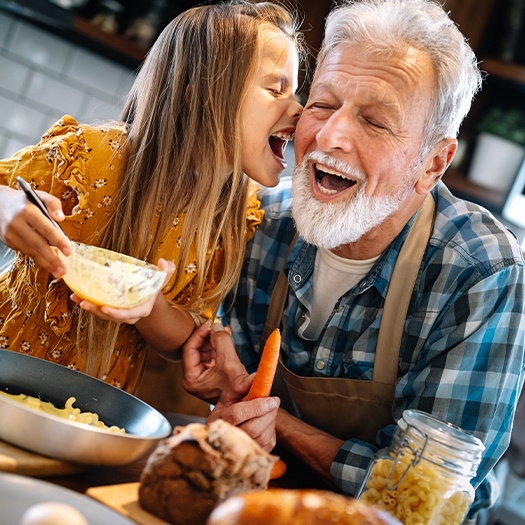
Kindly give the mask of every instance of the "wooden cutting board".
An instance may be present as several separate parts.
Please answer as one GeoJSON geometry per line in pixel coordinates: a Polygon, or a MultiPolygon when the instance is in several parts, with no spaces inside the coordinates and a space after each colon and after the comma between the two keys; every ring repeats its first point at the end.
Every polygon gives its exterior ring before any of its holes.
{"type": "Polygon", "coordinates": [[[131,483],[121,484],[107,486],[93,487],[89,488],[86,493],[90,496],[104,504],[112,508],[140,525],[170,525],[169,523],[155,516],[142,508],[139,503],[138,498],[139,481],[131,483]]]}
{"type": "Polygon", "coordinates": [[[42,477],[47,476],[75,474],[86,470],[87,466],[48,457],[26,450],[17,447],[0,440],[0,471],[5,472],[16,473],[22,475],[42,477]]]}

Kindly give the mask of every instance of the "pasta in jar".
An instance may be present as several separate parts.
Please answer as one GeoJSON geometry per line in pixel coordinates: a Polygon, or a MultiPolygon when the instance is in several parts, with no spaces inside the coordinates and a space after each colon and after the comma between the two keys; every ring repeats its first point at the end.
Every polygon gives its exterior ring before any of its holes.
{"type": "Polygon", "coordinates": [[[484,448],[480,440],[447,423],[443,423],[429,415],[414,410],[405,412],[394,435],[392,445],[387,451],[377,454],[370,467],[357,497],[362,500],[372,503],[388,511],[396,517],[405,525],[461,525],[474,498],[474,490],[469,480],[474,476],[484,448]]]}

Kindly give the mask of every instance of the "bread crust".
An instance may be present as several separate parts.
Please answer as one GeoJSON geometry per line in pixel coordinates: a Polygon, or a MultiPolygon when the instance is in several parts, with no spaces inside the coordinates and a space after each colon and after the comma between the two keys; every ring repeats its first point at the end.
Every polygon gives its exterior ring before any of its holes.
{"type": "Polygon", "coordinates": [[[265,491],[259,490],[231,497],[215,508],[207,521],[207,525],[358,525],[402,525],[399,521],[387,512],[369,504],[333,492],[313,489],[304,490],[282,489],[270,489],[265,491]]]}
{"type": "Polygon", "coordinates": [[[139,502],[142,507],[157,516],[175,525],[204,525],[214,507],[229,496],[252,489],[263,489],[267,487],[272,466],[278,458],[267,453],[243,431],[222,420],[217,420],[209,425],[191,424],[184,427],[176,427],[172,436],[160,442],[148,460],[142,472],[139,487],[139,502]]]}

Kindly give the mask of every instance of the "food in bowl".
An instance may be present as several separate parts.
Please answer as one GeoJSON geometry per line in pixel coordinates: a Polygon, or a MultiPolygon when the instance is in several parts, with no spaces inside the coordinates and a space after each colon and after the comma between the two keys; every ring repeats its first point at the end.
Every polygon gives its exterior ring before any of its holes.
{"type": "Polygon", "coordinates": [[[0,390],[14,394],[24,393],[50,402],[61,408],[69,397],[74,396],[76,400],[75,405],[83,412],[96,413],[107,426],[115,425],[125,429],[126,433],[115,433],[89,425],[81,424],[34,409],[0,395],[0,439],[12,445],[52,458],[79,464],[117,466],[130,464],[151,453],[159,441],[171,434],[171,424],[160,412],[136,397],[99,379],[50,361],[13,351],[0,349],[0,390]]]}
{"type": "Polygon", "coordinates": [[[110,306],[118,308],[129,308],[140,305],[159,292],[165,280],[166,272],[154,265],[129,256],[99,247],[76,242],[72,242],[74,250],[72,255],[63,258],[67,271],[63,278],[68,287],[81,298],[100,306],[110,306]]]}
{"type": "Polygon", "coordinates": [[[125,433],[125,429],[119,427],[115,425],[108,426],[102,421],[97,413],[91,412],[83,412],[77,407],[72,407],[76,400],[76,397],[69,397],[65,403],[64,408],[58,408],[53,403],[42,400],[36,397],[23,394],[11,394],[0,390],[0,395],[24,404],[24,405],[37,410],[41,410],[46,413],[72,421],[92,426],[97,428],[101,428],[116,433],[125,433]]]}

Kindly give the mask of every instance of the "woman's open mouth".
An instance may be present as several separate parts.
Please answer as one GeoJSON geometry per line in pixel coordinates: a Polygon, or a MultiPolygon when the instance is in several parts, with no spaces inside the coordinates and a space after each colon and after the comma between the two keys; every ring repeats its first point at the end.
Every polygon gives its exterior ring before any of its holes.
{"type": "Polygon", "coordinates": [[[293,133],[283,132],[277,132],[269,137],[269,145],[274,155],[286,166],[286,163],[284,155],[285,149],[288,142],[293,139],[293,133]]]}
{"type": "Polygon", "coordinates": [[[324,195],[330,196],[335,195],[344,191],[355,185],[357,181],[346,176],[326,166],[315,163],[313,166],[316,185],[320,192],[324,195]]]}

